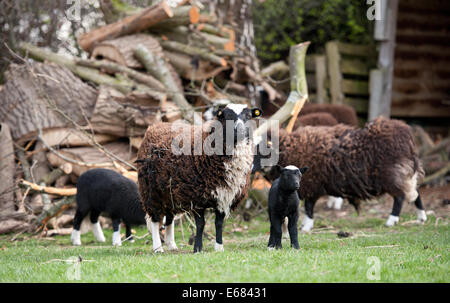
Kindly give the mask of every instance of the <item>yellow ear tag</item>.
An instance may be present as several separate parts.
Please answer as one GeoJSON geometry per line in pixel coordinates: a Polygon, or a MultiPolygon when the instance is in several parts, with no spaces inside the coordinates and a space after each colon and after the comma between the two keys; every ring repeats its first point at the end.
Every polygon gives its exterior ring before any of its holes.
{"type": "Polygon", "coordinates": [[[260,116],[260,111],[259,110],[255,110],[255,116],[258,116],[256,117],[260,116]]]}

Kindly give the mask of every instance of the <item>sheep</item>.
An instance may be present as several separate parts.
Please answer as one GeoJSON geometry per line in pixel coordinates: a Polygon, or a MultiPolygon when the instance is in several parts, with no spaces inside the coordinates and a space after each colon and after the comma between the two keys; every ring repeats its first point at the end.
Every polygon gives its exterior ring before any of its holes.
{"type": "Polygon", "coordinates": [[[336,119],[338,123],[340,123],[351,126],[358,126],[358,123],[356,111],[350,106],[341,104],[320,104],[306,103],[302,109],[299,115],[299,119],[306,115],[313,113],[317,113],[321,112],[328,113],[336,119]]]}
{"type": "MultiPolygon", "coordinates": [[[[389,194],[394,197],[393,209],[385,225],[392,226],[398,223],[402,205],[404,201],[410,202],[414,201],[417,209],[418,220],[423,222],[427,220],[420,196],[416,188],[424,173],[419,161],[410,126],[401,121],[378,118],[366,124],[364,128],[359,129],[341,124],[331,127],[324,126],[318,127],[303,127],[290,134],[280,129],[280,142],[279,165],[305,165],[310,168],[302,180],[302,186],[299,191],[300,198],[305,199],[305,209],[306,215],[302,223],[302,231],[312,230],[313,224],[313,209],[318,198],[325,195],[330,195],[346,198],[359,211],[359,201],[377,197],[385,193],[389,194]]],[[[277,176],[273,168],[267,177],[272,180],[277,176]]]]}
{"type": "Polygon", "coordinates": [[[80,234],[80,225],[89,212],[93,229],[93,233],[97,241],[101,242],[105,242],[105,238],[102,231],[98,218],[101,213],[105,213],[111,216],[113,228],[112,245],[121,247],[120,226],[121,219],[126,227],[126,238],[133,242],[131,231],[131,225],[139,225],[146,224],[144,211],[143,211],[137,186],[133,181],[112,170],[99,168],[88,170],[79,177],[77,184],[77,192],[76,199],[77,209],[74,217],[71,238],[73,245],[81,245],[80,234]]]}
{"type": "Polygon", "coordinates": [[[215,251],[223,251],[222,231],[224,219],[246,196],[249,188],[251,168],[253,159],[253,145],[250,130],[244,126],[249,119],[261,116],[261,110],[255,108],[250,110],[246,105],[234,104],[230,104],[216,112],[216,120],[209,121],[209,128],[205,128],[183,124],[160,123],[148,127],[143,141],[138,151],[137,167],[138,171],[138,186],[146,216],[147,226],[153,237],[153,251],[158,252],[163,252],[158,232],[159,224],[162,216],[166,215],[166,243],[169,250],[177,250],[174,237],[173,216],[178,213],[189,212],[193,214],[196,225],[196,234],[194,246],[194,253],[202,250],[202,238],[205,222],[204,215],[205,209],[212,208],[215,212],[216,241],[215,246],[215,251]],[[214,134],[219,135],[214,143],[215,152],[196,150],[199,142],[203,145],[207,144],[209,138],[214,134]],[[180,138],[184,138],[182,148],[186,153],[179,154],[173,147],[173,143],[180,138]],[[231,136],[233,141],[227,140],[231,136]]]}
{"type": "Polygon", "coordinates": [[[319,112],[315,113],[312,113],[300,116],[296,121],[294,125],[294,129],[297,129],[298,127],[305,126],[333,126],[338,124],[338,121],[331,114],[324,112],[319,112]]]}
{"type": "Polygon", "coordinates": [[[298,194],[299,189],[302,176],[306,171],[308,167],[304,167],[300,169],[295,166],[290,165],[285,167],[277,166],[281,176],[274,181],[269,192],[268,207],[269,218],[271,223],[268,247],[270,249],[274,248],[278,249],[282,248],[281,240],[282,238],[282,224],[287,216],[288,219],[288,228],[291,242],[291,246],[295,249],[299,249],[297,230],[297,225],[299,213],[299,204],[300,200],[298,194]]]}

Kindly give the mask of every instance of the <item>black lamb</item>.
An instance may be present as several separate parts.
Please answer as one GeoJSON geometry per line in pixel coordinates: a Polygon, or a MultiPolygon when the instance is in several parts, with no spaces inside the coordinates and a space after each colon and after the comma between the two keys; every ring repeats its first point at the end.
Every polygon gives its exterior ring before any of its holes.
{"type": "Polygon", "coordinates": [[[288,229],[290,237],[291,245],[294,249],[299,249],[297,225],[299,214],[299,205],[300,199],[298,193],[302,175],[307,171],[307,166],[300,169],[291,165],[284,168],[280,166],[277,166],[280,172],[280,177],[273,182],[269,192],[268,211],[271,224],[270,231],[270,237],[268,245],[269,250],[274,248],[278,249],[282,248],[281,239],[282,241],[282,225],[286,217],[288,220],[288,229]]]}
{"type": "Polygon", "coordinates": [[[120,228],[120,222],[123,221],[126,227],[126,238],[132,242],[131,225],[141,225],[146,223],[145,217],[137,186],[133,181],[112,170],[99,168],[90,170],[84,173],[79,177],[77,185],[77,193],[76,197],[77,209],[74,219],[74,228],[71,237],[73,245],[81,245],[80,234],[80,226],[83,219],[90,213],[90,219],[93,226],[93,233],[97,241],[101,242],[105,242],[105,238],[98,220],[100,214],[105,213],[112,218],[113,231],[112,244],[119,246],[121,245],[120,228]]]}

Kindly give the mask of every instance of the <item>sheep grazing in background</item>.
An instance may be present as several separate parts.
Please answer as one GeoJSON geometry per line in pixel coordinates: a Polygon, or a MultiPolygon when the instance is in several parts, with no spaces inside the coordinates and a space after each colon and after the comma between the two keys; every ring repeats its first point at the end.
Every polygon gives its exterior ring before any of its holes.
{"type": "Polygon", "coordinates": [[[338,123],[340,123],[351,126],[358,126],[357,116],[356,112],[351,106],[339,104],[322,104],[306,103],[302,109],[299,115],[299,119],[306,115],[314,113],[328,113],[336,119],[338,123]]]}
{"type": "MultiPolygon", "coordinates": [[[[302,231],[312,230],[313,224],[313,209],[318,198],[325,195],[329,195],[346,198],[358,210],[360,200],[370,199],[387,193],[394,197],[393,210],[386,223],[387,227],[398,223],[402,205],[404,201],[410,202],[414,201],[417,209],[419,221],[426,221],[426,215],[417,188],[417,183],[423,176],[423,171],[420,164],[411,130],[407,124],[398,120],[391,120],[383,118],[377,118],[360,129],[340,124],[332,127],[303,127],[288,135],[284,130],[280,130],[280,143],[279,165],[304,165],[310,168],[302,180],[302,186],[299,191],[300,197],[305,200],[305,207],[306,215],[302,225],[302,231]]],[[[268,179],[274,179],[273,169],[268,175],[268,179]]]]}
{"type": "Polygon", "coordinates": [[[215,147],[223,143],[218,152],[208,153],[196,151],[196,134],[200,134],[199,142],[205,146],[213,128],[205,129],[200,126],[194,126],[182,124],[175,125],[167,123],[161,123],[150,126],[147,130],[143,141],[138,152],[138,183],[144,209],[147,215],[147,225],[153,237],[153,248],[155,252],[163,252],[159,235],[159,223],[162,217],[166,215],[166,242],[169,250],[177,249],[174,237],[173,217],[178,213],[191,212],[195,218],[196,226],[196,234],[194,246],[194,252],[202,251],[202,237],[205,224],[204,212],[208,207],[215,210],[216,241],[215,246],[216,251],[223,251],[222,232],[224,218],[229,214],[230,210],[235,208],[248,192],[250,176],[253,159],[253,144],[249,130],[244,123],[255,117],[259,117],[262,112],[258,109],[249,109],[246,105],[230,104],[216,112],[216,121],[209,121],[221,125],[221,142],[215,141],[215,147]],[[173,141],[187,134],[189,139],[184,141],[181,148],[189,153],[173,153],[173,141]],[[228,142],[228,136],[233,136],[234,140],[228,142]],[[231,122],[232,127],[226,127],[231,122]]]}
{"type": "Polygon", "coordinates": [[[80,225],[89,212],[93,229],[93,233],[97,241],[102,242],[106,242],[98,219],[100,214],[105,213],[110,216],[112,220],[113,230],[112,244],[115,246],[121,246],[120,227],[120,222],[123,221],[126,227],[126,238],[132,242],[131,225],[141,225],[146,223],[145,216],[140,199],[137,185],[131,180],[114,171],[106,169],[99,168],[87,171],[80,176],[77,183],[77,191],[76,200],[77,208],[74,220],[74,228],[72,232],[71,238],[73,245],[81,245],[80,232],[80,225]]]}
{"type": "Polygon", "coordinates": [[[288,229],[292,248],[299,249],[297,229],[297,225],[299,213],[299,206],[300,200],[298,194],[302,176],[307,171],[307,166],[300,169],[291,165],[284,168],[279,166],[276,166],[280,173],[280,177],[273,182],[269,192],[268,207],[269,218],[271,223],[268,247],[270,249],[274,248],[278,249],[282,248],[281,239],[282,241],[282,225],[285,219],[288,218],[288,229]]]}

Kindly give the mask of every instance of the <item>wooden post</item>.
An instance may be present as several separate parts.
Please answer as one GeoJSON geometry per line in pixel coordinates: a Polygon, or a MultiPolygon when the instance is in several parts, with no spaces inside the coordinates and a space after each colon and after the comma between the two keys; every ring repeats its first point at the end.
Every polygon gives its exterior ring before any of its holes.
{"type": "Polygon", "coordinates": [[[326,51],[328,62],[328,70],[330,81],[330,86],[331,104],[343,104],[344,96],[342,90],[341,83],[343,79],[340,69],[340,62],[341,58],[340,57],[338,41],[334,41],[326,43],[326,51]]]}
{"type": "Polygon", "coordinates": [[[296,118],[301,109],[308,98],[308,94],[305,70],[305,62],[306,52],[310,42],[304,42],[291,47],[290,51],[289,64],[291,79],[290,83],[291,87],[291,92],[285,104],[273,115],[255,130],[254,135],[257,136],[261,135],[267,131],[271,125],[272,121],[278,122],[280,124],[292,117],[294,122],[290,121],[291,127],[292,128],[296,118]]]}
{"type": "Polygon", "coordinates": [[[315,67],[316,91],[316,102],[319,103],[327,103],[328,99],[326,87],[325,88],[327,77],[326,59],[325,55],[316,55],[314,58],[315,67]]]}
{"type": "Polygon", "coordinates": [[[375,77],[372,81],[371,93],[376,95],[370,98],[370,106],[369,119],[371,119],[381,115],[386,117],[390,117],[391,105],[392,89],[394,62],[394,56],[395,48],[398,5],[398,0],[382,0],[382,8],[381,20],[377,21],[375,25],[375,38],[381,41],[378,62],[379,71],[371,75],[375,77]],[[376,94],[381,95],[377,98],[376,94]]]}

